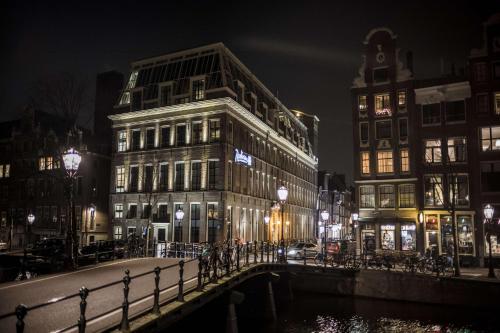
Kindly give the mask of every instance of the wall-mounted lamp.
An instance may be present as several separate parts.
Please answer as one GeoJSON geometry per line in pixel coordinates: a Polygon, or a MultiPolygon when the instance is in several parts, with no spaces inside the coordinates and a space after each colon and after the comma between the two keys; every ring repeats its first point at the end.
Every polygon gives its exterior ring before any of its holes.
{"type": "Polygon", "coordinates": [[[418,216],[418,220],[420,224],[421,222],[421,225],[424,221],[424,216],[423,212],[419,212],[418,216]]]}

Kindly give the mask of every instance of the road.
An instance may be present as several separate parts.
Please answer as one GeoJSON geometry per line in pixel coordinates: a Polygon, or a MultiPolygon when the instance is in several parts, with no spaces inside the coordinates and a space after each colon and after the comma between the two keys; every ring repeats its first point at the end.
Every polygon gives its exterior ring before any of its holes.
{"type": "MultiPolygon", "coordinates": [[[[125,269],[130,269],[130,277],[152,270],[157,266],[162,267],[177,263],[179,259],[161,258],[137,258],[106,263],[73,272],[54,275],[50,275],[27,281],[7,283],[0,285],[0,315],[13,311],[18,304],[22,303],[29,306],[56,300],[68,295],[78,292],[80,287],[85,286],[91,290],[87,300],[87,320],[103,313],[110,312],[106,316],[89,321],[87,325],[88,331],[98,331],[117,323],[121,320],[121,310],[111,311],[116,308],[120,307],[123,301],[123,282],[94,292],[90,289],[123,279],[125,269]]],[[[77,323],[79,316],[79,310],[80,296],[69,299],[30,311],[25,318],[25,332],[49,332],[59,330],[77,323]]],[[[129,301],[132,302],[152,293],[154,289],[154,274],[149,274],[132,280],[130,286],[129,301]]],[[[160,294],[160,302],[177,294],[177,283],[179,279],[178,264],[176,267],[163,271],[160,276],[160,289],[172,286],[160,294]]],[[[184,274],[185,290],[196,285],[197,267],[196,260],[185,265],[184,274]]],[[[128,313],[132,316],[152,306],[153,301],[152,296],[130,306],[128,313]]],[[[0,333],[15,332],[15,316],[0,320],[0,333]]]]}

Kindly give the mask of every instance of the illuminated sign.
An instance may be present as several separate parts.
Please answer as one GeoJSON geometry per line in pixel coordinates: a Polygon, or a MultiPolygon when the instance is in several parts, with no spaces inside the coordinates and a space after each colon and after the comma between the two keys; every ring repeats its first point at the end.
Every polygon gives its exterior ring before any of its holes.
{"type": "Polygon", "coordinates": [[[248,166],[252,166],[252,156],[246,153],[242,150],[235,149],[235,153],[234,158],[235,163],[242,164],[248,166]]]}

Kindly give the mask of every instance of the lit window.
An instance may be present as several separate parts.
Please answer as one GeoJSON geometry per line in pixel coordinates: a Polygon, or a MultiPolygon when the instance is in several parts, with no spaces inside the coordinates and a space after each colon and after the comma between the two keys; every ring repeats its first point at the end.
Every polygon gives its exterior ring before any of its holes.
{"type": "Polygon", "coordinates": [[[130,104],[130,92],[127,91],[123,93],[121,98],[120,101],[120,105],[130,104]]]}
{"type": "Polygon", "coordinates": [[[116,183],[115,181],[116,187],[116,192],[124,192],[125,180],[125,167],[123,166],[117,166],[116,169],[116,183]]]}
{"type": "Polygon", "coordinates": [[[211,143],[214,142],[218,142],[220,138],[220,120],[218,119],[211,119],[209,125],[209,139],[211,143]]]}
{"type": "Polygon", "coordinates": [[[40,157],[39,160],[39,170],[42,171],[46,169],[45,161],[45,157],[40,157]]]}
{"type": "Polygon", "coordinates": [[[114,239],[122,239],[122,226],[114,226],[114,239]]]}
{"type": "Polygon", "coordinates": [[[500,150],[500,126],[495,126],[497,127],[487,127],[481,128],[481,141],[482,151],[485,151],[500,150]]]}
{"type": "Polygon", "coordinates": [[[393,171],[393,152],[391,151],[378,151],[377,154],[377,172],[380,173],[392,173],[393,171]]]}
{"type": "Polygon", "coordinates": [[[365,95],[361,95],[359,96],[358,97],[358,103],[359,111],[366,111],[368,109],[367,100],[367,96],[365,95]]]}
{"type": "Polygon", "coordinates": [[[123,218],[123,204],[115,204],[114,209],[114,217],[117,218],[123,218]]]}
{"type": "Polygon", "coordinates": [[[53,168],[53,157],[47,157],[46,160],[46,169],[48,170],[52,170],[53,168]]]}
{"type": "Polygon", "coordinates": [[[398,109],[402,110],[406,109],[406,92],[404,91],[398,91],[398,109]]]}
{"type": "Polygon", "coordinates": [[[409,153],[408,149],[401,149],[400,152],[400,164],[401,172],[408,172],[410,171],[409,158],[409,153]]]}
{"type": "Polygon", "coordinates": [[[370,174],[370,153],[365,151],[366,152],[361,152],[361,173],[365,175],[370,174]]]}
{"type": "Polygon", "coordinates": [[[448,179],[449,185],[449,195],[450,201],[455,203],[458,206],[468,206],[469,204],[468,180],[468,175],[449,175],[448,179]]]}
{"type": "Polygon", "coordinates": [[[467,158],[466,139],[465,137],[457,137],[455,138],[449,138],[448,141],[448,158],[450,162],[466,162],[467,158]]]}
{"type": "Polygon", "coordinates": [[[424,178],[425,203],[425,206],[441,206],[443,203],[442,179],[441,176],[430,175],[426,175],[424,178]]]}
{"type": "Polygon", "coordinates": [[[375,195],[374,186],[360,186],[360,208],[374,208],[375,206],[375,195]]]}
{"type": "Polygon", "coordinates": [[[130,76],[129,81],[127,85],[127,89],[130,89],[135,88],[138,75],[138,71],[136,70],[137,71],[133,71],[130,76]]]}
{"type": "Polygon", "coordinates": [[[205,81],[204,79],[200,79],[200,80],[193,81],[192,86],[192,99],[193,101],[197,101],[205,99],[205,81]]]}
{"type": "Polygon", "coordinates": [[[6,178],[10,177],[10,164],[6,164],[4,165],[0,165],[0,178],[6,178]]]}
{"type": "Polygon", "coordinates": [[[500,92],[495,92],[495,97],[494,95],[495,101],[495,114],[500,115],[500,92]]]}
{"type": "Polygon", "coordinates": [[[394,208],[395,206],[395,199],[394,186],[392,185],[382,185],[380,186],[379,187],[379,207],[382,208],[394,208]]]}
{"type": "Polygon", "coordinates": [[[124,130],[118,132],[118,152],[121,152],[126,151],[127,147],[127,132],[124,130]]]}
{"type": "Polygon", "coordinates": [[[375,98],[375,114],[379,116],[390,115],[392,114],[390,96],[389,94],[382,94],[380,95],[376,95],[375,98]]]}
{"type": "Polygon", "coordinates": [[[415,207],[415,186],[412,184],[403,184],[399,185],[399,207],[402,208],[410,208],[415,207]]]}
{"type": "Polygon", "coordinates": [[[439,139],[435,140],[425,140],[425,161],[428,163],[441,163],[442,156],[441,149],[441,141],[442,140],[439,139]]]}

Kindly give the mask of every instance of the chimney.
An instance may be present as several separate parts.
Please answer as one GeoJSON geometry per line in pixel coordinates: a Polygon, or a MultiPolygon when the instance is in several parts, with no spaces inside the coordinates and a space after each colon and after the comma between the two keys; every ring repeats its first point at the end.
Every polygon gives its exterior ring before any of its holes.
{"type": "Polygon", "coordinates": [[[407,70],[408,68],[413,75],[413,55],[411,51],[407,51],[406,56],[406,62],[407,70]]]}

